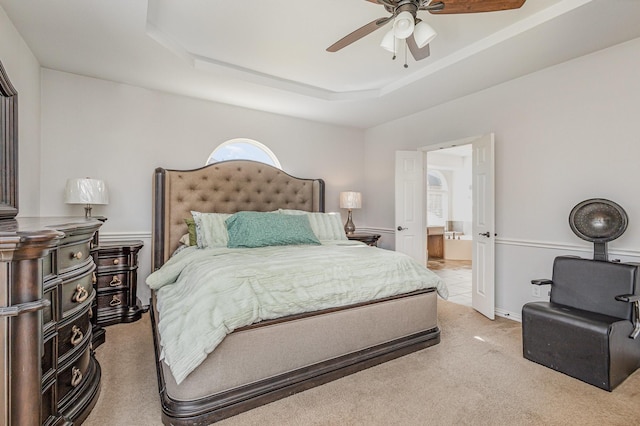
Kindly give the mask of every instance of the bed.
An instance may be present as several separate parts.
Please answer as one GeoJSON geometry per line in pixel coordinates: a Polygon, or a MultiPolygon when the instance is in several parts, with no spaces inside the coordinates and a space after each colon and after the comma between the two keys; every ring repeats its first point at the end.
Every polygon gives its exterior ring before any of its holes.
{"type": "MultiPolygon", "coordinates": [[[[353,303],[268,318],[232,329],[203,360],[185,374],[176,373],[175,357],[168,366],[168,331],[174,310],[162,288],[152,291],[151,314],[163,423],[174,425],[205,425],[407,354],[440,343],[440,332],[437,322],[437,290],[446,297],[446,289],[441,281],[399,294],[383,293],[374,300],[353,299],[353,303]]],[[[192,218],[192,211],[216,214],[244,214],[248,212],[291,212],[315,214],[324,212],[324,182],[320,179],[300,179],[266,164],[242,160],[231,160],[192,170],[155,169],[154,179],[152,264],[153,276],[159,276],[177,264],[194,265],[195,261],[184,261],[178,258],[191,256],[187,249],[172,257],[188,233],[186,218],[192,218]]],[[[362,243],[337,241],[336,250],[369,251],[365,257],[376,260],[374,256],[395,253],[372,247],[350,247],[362,243]]],[[[311,244],[308,250],[331,250],[324,241],[320,246],[311,244]]],[[[277,253],[280,258],[293,254],[292,247],[282,247],[286,254],[277,253]]],[[[273,247],[264,247],[256,250],[270,252],[273,247]]],[[[207,250],[191,250],[202,256],[207,250]]],[[[194,288],[205,288],[198,283],[194,288]]]]}

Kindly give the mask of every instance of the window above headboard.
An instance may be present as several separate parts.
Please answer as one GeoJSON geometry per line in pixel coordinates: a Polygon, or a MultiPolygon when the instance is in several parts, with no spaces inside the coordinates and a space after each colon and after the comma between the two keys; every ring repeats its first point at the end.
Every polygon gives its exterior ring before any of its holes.
{"type": "Polygon", "coordinates": [[[223,161],[234,160],[251,160],[264,163],[282,169],[280,162],[276,156],[266,145],[254,140],[246,138],[236,138],[226,141],[215,148],[208,158],[205,165],[208,165],[223,161]]]}

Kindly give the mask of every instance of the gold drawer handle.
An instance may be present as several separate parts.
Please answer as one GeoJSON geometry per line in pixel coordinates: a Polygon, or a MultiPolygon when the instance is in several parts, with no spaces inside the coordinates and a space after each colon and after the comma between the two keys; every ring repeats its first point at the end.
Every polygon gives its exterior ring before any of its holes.
{"type": "Polygon", "coordinates": [[[93,272],[92,275],[92,284],[96,284],[97,282],[97,276],[95,272],[93,272]]]}
{"type": "Polygon", "coordinates": [[[115,294],[109,304],[111,307],[115,307],[121,305],[122,303],[122,302],[115,294]]]}
{"type": "Polygon", "coordinates": [[[78,260],[82,259],[83,253],[80,251],[76,253],[72,253],[71,257],[73,258],[71,259],[78,259],[78,260]]]}
{"type": "Polygon", "coordinates": [[[78,345],[82,340],[84,336],[81,330],[81,329],[74,325],[72,328],[72,335],[70,341],[70,342],[74,347],[78,345]]]}
{"type": "Polygon", "coordinates": [[[73,368],[72,366],[72,373],[71,386],[74,387],[78,386],[81,382],[83,377],[81,370],[74,366],[73,368]]]}
{"type": "Polygon", "coordinates": [[[88,316],[90,319],[93,318],[93,309],[89,309],[88,312],[88,316]]]}
{"type": "Polygon", "coordinates": [[[82,285],[78,284],[76,288],[76,292],[74,294],[72,299],[74,302],[81,303],[85,301],[88,297],[89,295],[87,291],[82,285]]]}
{"type": "Polygon", "coordinates": [[[110,281],[109,286],[114,287],[118,286],[122,284],[122,281],[117,277],[119,276],[113,276],[112,280],[110,281]]]}
{"type": "Polygon", "coordinates": [[[113,261],[113,265],[118,265],[120,263],[119,259],[114,259],[113,261]]]}

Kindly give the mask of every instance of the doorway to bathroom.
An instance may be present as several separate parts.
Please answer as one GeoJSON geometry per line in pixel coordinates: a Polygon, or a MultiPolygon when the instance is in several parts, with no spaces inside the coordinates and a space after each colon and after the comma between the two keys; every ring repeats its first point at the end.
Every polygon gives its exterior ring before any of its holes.
{"type": "Polygon", "coordinates": [[[472,231],[473,211],[472,202],[473,198],[472,171],[472,144],[466,144],[427,152],[426,183],[427,251],[427,267],[446,280],[449,291],[449,300],[455,303],[472,306],[472,231]]]}

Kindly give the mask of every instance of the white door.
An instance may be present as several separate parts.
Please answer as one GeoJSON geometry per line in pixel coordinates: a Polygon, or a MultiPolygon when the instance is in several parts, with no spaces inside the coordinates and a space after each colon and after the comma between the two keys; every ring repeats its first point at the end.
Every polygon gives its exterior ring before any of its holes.
{"type": "Polygon", "coordinates": [[[395,205],[396,233],[395,244],[396,250],[412,257],[422,264],[426,264],[426,234],[426,229],[424,223],[425,211],[423,191],[424,185],[424,166],[423,153],[419,151],[397,151],[395,162],[395,205]]]}
{"type": "Polygon", "coordinates": [[[472,228],[473,241],[472,258],[472,307],[490,319],[495,319],[495,253],[494,192],[494,134],[488,134],[472,142],[473,219],[472,228]]]}

